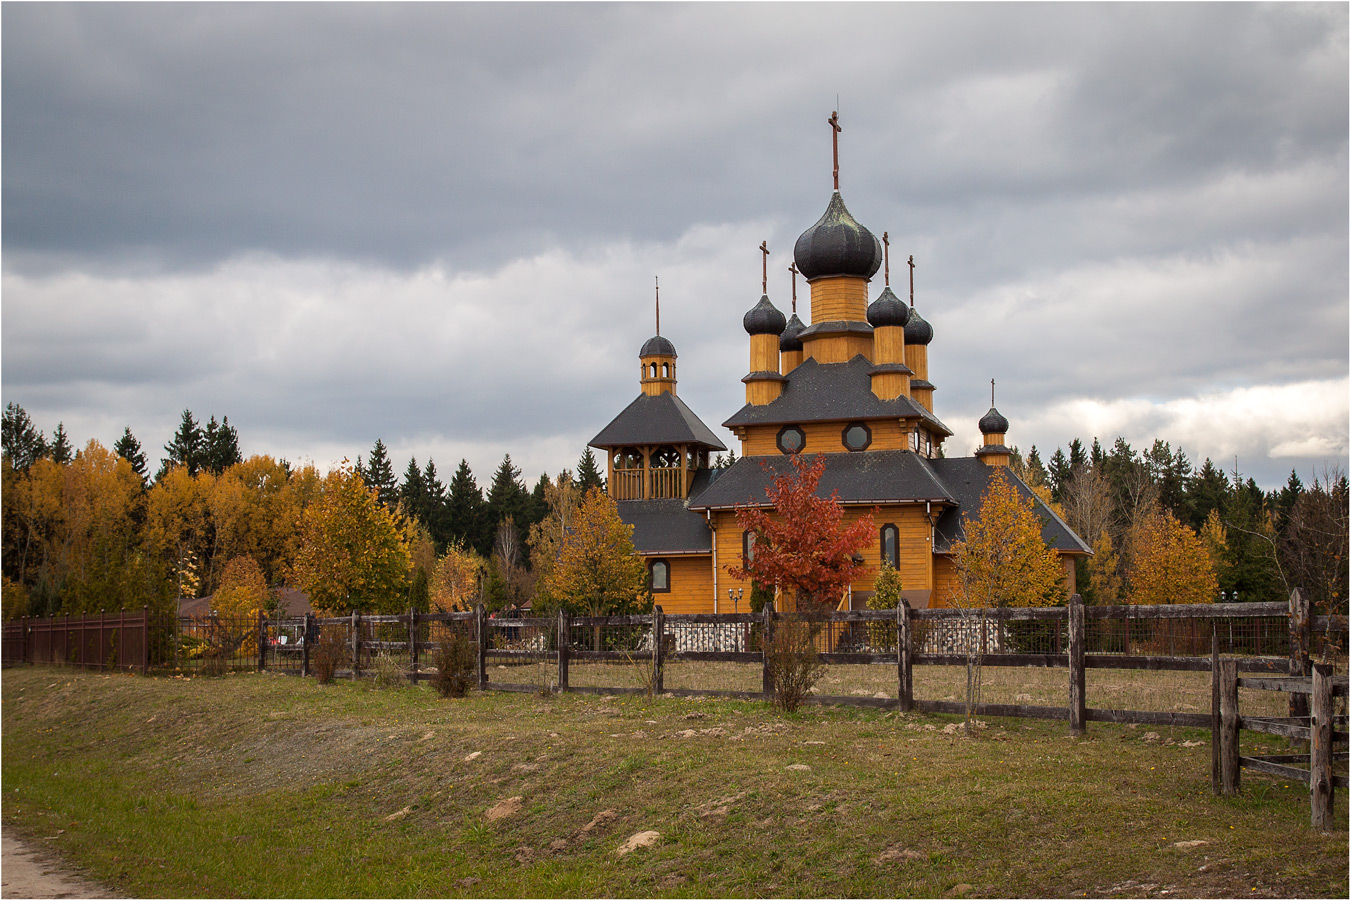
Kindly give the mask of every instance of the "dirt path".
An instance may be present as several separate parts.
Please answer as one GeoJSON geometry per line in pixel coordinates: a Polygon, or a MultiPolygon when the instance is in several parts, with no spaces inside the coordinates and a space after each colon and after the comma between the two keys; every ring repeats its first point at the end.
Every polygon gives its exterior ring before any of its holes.
{"type": "Polygon", "coordinates": [[[0,898],[101,898],[118,896],[106,888],[76,874],[49,849],[24,842],[5,830],[0,836],[0,898]]]}

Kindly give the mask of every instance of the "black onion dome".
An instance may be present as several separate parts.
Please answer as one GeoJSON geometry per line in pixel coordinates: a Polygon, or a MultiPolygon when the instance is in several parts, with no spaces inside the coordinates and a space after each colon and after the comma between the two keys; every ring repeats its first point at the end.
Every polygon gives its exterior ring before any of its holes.
{"type": "Polygon", "coordinates": [[[839,192],[835,191],[825,212],[815,224],[800,235],[794,247],[794,256],[798,271],[809,280],[823,276],[847,275],[871,278],[881,267],[883,260],[883,249],[880,241],[868,229],[857,222],[846,208],[839,192]]]}
{"type": "Polygon", "coordinates": [[[979,420],[979,426],[981,433],[986,435],[997,434],[1004,434],[1008,431],[1009,423],[1006,417],[999,413],[996,408],[991,407],[987,414],[979,420]]]}
{"type": "Polygon", "coordinates": [[[672,343],[666,338],[659,335],[656,335],[645,342],[640,351],[640,357],[657,356],[664,356],[677,357],[676,351],[672,343]]]}
{"type": "Polygon", "coordinates": [[[905,342],[909,345],[927,345],[932,341],[934,334],[932,326],[920,316],[916,309],[910,308],[908,321],[905,326],[905,342]]]}
{"type": "Polygon", "coordinates": [[[749,335],[765,334],[780,335],[786,326],[786,320],[782,313],[771,302],[766,294],[761,297],[757,305],[745,314],[742,324],[749,335]]]}
{"type": "Polygon", "coordinates": [[[780,352],[803,351],[803,345],[799,335],[805,328],[804,324],[794,312],[780,336],[780,352]]]}
{"type": "Polygon", "coordinates": [[[910,309],[887,286],[874,302],[867,307],[867,322],[875,328],[888,326],[904,327],[910,319],[910,309]]]}

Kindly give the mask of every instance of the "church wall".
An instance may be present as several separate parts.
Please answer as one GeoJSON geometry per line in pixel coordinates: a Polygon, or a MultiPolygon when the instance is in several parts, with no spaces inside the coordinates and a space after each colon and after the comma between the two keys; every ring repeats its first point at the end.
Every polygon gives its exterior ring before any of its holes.
{"type": "Polygon", "coordinates": [[[868,280],[858,277],[833,277],[819,279],[811,283],[810,303],[812,324],[833,321],[865,321],[867,301],[868,280]]]}
{"type": "MultiPolygon", "coordinates": [[[[802,452],[807,454],[848,452],[843,442],[843,431],[849,422],[819,422],[799,424],[807,439],[802,452]]],[[[908,445],[907,430],[899,419],[886,420],[871,420],[866,423],[872,432],[872,441],[867,451],[906,449],[908,445]]],[[[783,425],[767,425],[749,427],[742,441],[741,456],[773,456],[782,455],[777,446],[777,436],[783,425]]]]}
{"type": "Polygon", "coordinates": [[[649,556],[646,560],[663,559],[670,565],[670,591],[653,593],[654,603],[661,606],[665,614],[712,613],[713,584],[711,554],[700,555],[663,557],[658,555],[649,556]]]}

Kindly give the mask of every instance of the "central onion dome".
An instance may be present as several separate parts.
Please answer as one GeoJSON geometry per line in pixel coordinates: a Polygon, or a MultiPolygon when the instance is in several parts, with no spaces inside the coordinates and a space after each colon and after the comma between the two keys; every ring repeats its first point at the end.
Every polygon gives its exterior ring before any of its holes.
{"type": "Polygon", "coordinates": [[[672,343],[664,337],[656,335],[645,342],[640,351],[640,357],[655,356],[664,356],[677,357],[676,351],[672,343]]]}
{"type": "Polygon", "coordinates": [[[982,434],[988,435],[995,434],[1006,434],[1009,427],[1009,421],[992,406],[986,415],[979,420],[979,428],[982,434]]]}
{"type": "Polygon", "coordinates": [[[867,307],[867,322],[875,328],[888,326],[905,327],[910,318],[910,310],[892,291],[888,285],[879,296],[867,307]]]}
{"type": "Polygon", "coordinates": [[[934,334],[932,326],[920,316],[916,309],[910,308],[908,321],[905,327],[905,343],[911,345],[927,345],[932,341],[934,334]]]}
{"type": "Polygon", "coordinates": [[[845,206],[840,194],[836,189],[825,212],[817,222],[797,239],[794,249],[795,261],[799,272],[809,280],[824,276],[858,276],[870,279],[881,267],[883,260],[883,249],[880,241],[870,231],[855,220],[845,206]]]}
{"type": "Polygon", "coordinates": [[[761,298],[757,305],[746,313],[743,319],[743,325],[746,332],[752,336],[762,334],[781,335],[786,326],[786,318],[770,301],[766,293],[761,298]]]}
{"type": "Polygon", "coordinates": [[[787,352],[804,350],[800,335],[806,326],[794,312],[780,336],[780,352],[787,352]]]}

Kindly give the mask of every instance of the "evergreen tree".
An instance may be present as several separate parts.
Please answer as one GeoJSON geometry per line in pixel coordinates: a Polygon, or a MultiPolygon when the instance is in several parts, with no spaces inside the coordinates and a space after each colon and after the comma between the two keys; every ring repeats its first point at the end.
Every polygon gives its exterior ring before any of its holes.
{"type": "Polygon", "coordinates": [[[431,534],[438,553],[444,553],[451,540],[451,533],[448,527],[446,486],[439,479],[434,461],[429,459],[422,477],[422,481],[428,518],[425,524],[431,534]]]}
{"type": "Polygon", "coordinates": [[[1065,502],[1063,494],[1065,486],[1069,480],[1071,471],[1068,459],[1061,448],[1057,449],[1051,460],[1049,471],[1049,478],[1054,500],[1059,503],[1065,502]]]}
{"type": "Polygon", "coordinates": [[[1099,440],[1094,436],[1091,453],[1088,459],[1089,464],[1095,468],[1100,467],[1106,459],[1106,455],[1102,449],[1099,440]]]}
{"type": "Polygon", "coordinates": [[[519,523],[529,517],[530,493],[520,481],[521,471],[512,464],[509,454],[506,454],[495,473],[492,484],[487,495],[487,505],[490,523],[494,527],[508,517],[519,523]]]}
{"type": "Polygon", "coordinates": [[[139,442],[126,425],[123,436],[114,445],[113,450],[119,456],[127,460],[131,465],[133,470],[141,479],[144,484],[148,477],[147,458],[139,442]]]}
{"type": "Polygon", "coordinates": [[[418,519],[423,525],[427,525],[426,492],[422,472],[414,456],[412,457],[405,472],[404,478],[399,490],[400,498],[408,511],[418,519]]]}
{"type": "Polygon", "coordinates": [[[157,481],[163,478],[169,469],[178,466],[184,467],[190,476],[195,476],[201,467],[203,456],[203,434],[189,409],[184,409],[179,427],[169,443],[163,447],[167,455],[163,460],[160,471],[156,477],[157,481]]]}
{"type": "Polygon", "coordinates": [[[398,486],[386,448],[381,439],[377,438],[365,468],[358,470],[368,488],[376,491],[379,501],[388,508],[393,509],[397,504],[399,497],[398,486]]]}
{"type": "Polygon", "coordinates": [[[487,521],[482,494],[466,460],[462,459],[449,487],[446,506],[447,530],[452,541],[456,540],[485,558],[491,555],[492,534],[490,525],[487,521]]]}
{"type": "Polygon", "coordinates": [[[1226,560],[1227,584],[1220,583],[1220,590],[1237,590],[1240,602],[1278,602],[1287,598],[1276,559],[1276,536],[1269,512],[1266,508],[1264,494],[1251,478],[1237,486],[1227,512],[1223,517],[1227,537],[1226,560]]]}
{"type": "Polygon", "coordinates": [[[0,428],[0,443],[3,447],[3,454],[17,471],[25,471],[36,461],[47,456],[50,451],[42,432],[36,428],[31,419],[23,408],[11,402],[7,406],[3,416],[3,424],[0,428]]]}
{"type": "Polygon", "coordinates": [[[70,463],[75,456],[62,422],[58,424],[57,428],[54,434],[50,449],[50,458],[58,464],[63,465],[70,463]]]}
{"type": "Polygon", "coordinates": [[[583,496],[592,488],[604,488],[604,479],[598,469],[597,461],[589,446],[584,451],[578,463],[575,482],[578,492],[583,496]]]}
{"type": "Polygon", "coordinates": [[[214,416],[211,416],[207,425],[201,433],[202,454],[201,467],[215,475],[219,475],[228,467],[242,462],[242,456],[239,449],[237,431],[229,425],[227,415],[218,425],[214,416]]]}
{"type": "Polygon", "coordinates": [[[1037,483],[1049,485],[1049,475],[1040,457],[1037,447],[1033,444],[1026,461],[1027,468],[1037,483]]]}
{"type": "MultiPolygon", "coordinates": [[[[1070,476],[1078,470],[1087,466],[1090,462],[1081,439],[1076,438],[1070,443],[1069,462],[1070,476]]],[[[1094,455],[1100,451],[1100,446],[1094,437],[1094,455]]]]}
{"type": "Polygon", "coordinates": [[[1231,488],[1226,474],[1213,463],[1211,459],[1206,458],[1200,470],[1191,481],[1188,497],[1188,505],[1190,516],[1189,524],[1197,530],[1202,527],[1212,511],[1217,511],[1223,518],[1227,513],[1231,496],[1231,488]]]}
{"type": "Polygon", "coordinates": [[[1285,532],[1291,513],[1299,497],[1303,492],[1303,485],[1296,472],[1291,470],[1287,483],[1275,496],[1273,506],[1278,516],[1277,529],[1281,534],[1285,532]]]}

